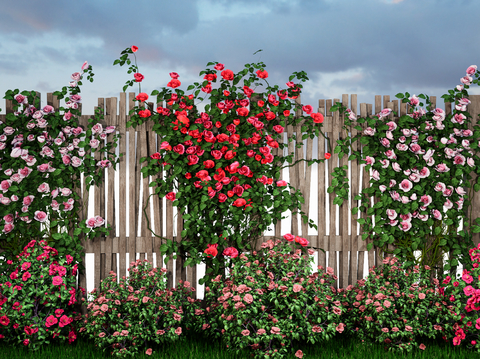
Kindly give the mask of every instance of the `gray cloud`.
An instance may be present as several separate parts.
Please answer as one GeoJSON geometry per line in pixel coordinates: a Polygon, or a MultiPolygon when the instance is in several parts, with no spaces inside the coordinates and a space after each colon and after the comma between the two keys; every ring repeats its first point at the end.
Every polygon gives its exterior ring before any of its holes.
{"type": "MultiPolygon", "coordinates": [[[[475,1],[431,0],[415,1],[371,0],[361,1],[267,0],[260,2],[253,0],[228,1],[224,0],[159,1],[155,2],[137,1],[134,6],[125,0],[113,1],[85,1],[80,4],[22,0],[3,5],[0,15],[0,77],[6,72],[19,74],[26,69],[42,66],[69,65],[74,71],[85,59],[94,65],[96,71],[126,77],[124,69],[112,68],[113,61],[125,47],[135,44],[141,49],[137,52],[140,69],[146,75],[161,72],[167,76],[170,71],[183,71],[181,78],[192,78],[210,61],[220,61],[236,72],[246,63],[262,61],[267,64],[271,82],[282,84],[293,71],[305,70],[314,82],[314,96],[337,97],[342,93],[330,93],[335,90],[344,93],[358,92],[366,96],[372,94],[393,94],[400,92],[420,93],[430,89],[438,96],[456,85],[467,67],[476,62],[480,54],[477,36],[479,29],[475,15],[480,9],[480,3],[475,1]],[[6,51],[4,39],[15,46],[15,57],[6,51]],[[258,49],[264,50],[253,56],[258,49]]],[[[43,74],[32,83],[48,80],[48,76],[43,74]]],[[[312,95],[306,94],[306,100],[316,102],[312,95]]],[[[105,92],[117,91],[104,84],[105,92]]]]}

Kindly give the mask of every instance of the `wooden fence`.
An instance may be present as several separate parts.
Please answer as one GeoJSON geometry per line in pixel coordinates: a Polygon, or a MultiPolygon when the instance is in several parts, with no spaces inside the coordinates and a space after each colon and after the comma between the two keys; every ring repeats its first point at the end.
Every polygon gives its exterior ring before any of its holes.
{"type": "MultiPolygon", "coordinates": [[[[121,94],[120,101],[115,97],[98,99],[98,106],[105,114],[104,126],[115,126],[121,135],[119,142],[119,152],[124,154],[117,168],[119,175],[119,188],[115,188],[115,172],[113,168],[108,169],[108,180],[94,190],[94,214],[102,216],[113,228],[108,237],[83,242],[85,253],[94,253],[94,278],[95,288],[99,287],[100,282],[112,270],[116,272],[118,266],[120,277],[126,275],[128,264],[125,257],[127,252],[131,262],[139,252],[141,259],[153,260],[153,253],[158,253],[161,241],[148,230],[142,209],[148,198],[149,178],[142,178],[141,169],[146,163],[139,164],[139,159],[157,152],[161,143],[152,129],[152,123],[148,122],[136,128],[126,129],[129,111],[134,105],[134,93],[121,94]],[[138,212],[142,212],[141,220],[138,222],[138,212]],[[119,231],[118,238],[115,230],[118,225],[119,231]],[[129,202],[129,211],[126,204],[127,197],[129,202]],[[129,226],[128,236],[126,230],[127,222],[129,226]],[[119,201],[115,199],[117,189],[119,201]],[[119,217],[114,211],[118,207],[119,217]],[[139,226],[140,235],[136,234],[139,226]],[[117,263],[117,252],[120,259],[117,263]]],[[[354,215],[349,217],[350,209],[358,204],[352,200],[360,191],[360,182],[364,188],[369,185],[370,175],[356,162],[349,162],[346,156],[339,160],[337,155],[332,153],[331,159],[318,165],[318,178],[312,178],[312,166],[304,166],[304,162],[289,168],[290,183],[304,194],[305,202],[301,210],[309,214],[311,185],[315,180],[318,185],[318,235],[308,235],[308,226],[296,216],[291,217],[291,233],[299,234],[308,239],[312,246],[322,248],[328,252],[328,261],[325,253],[318,251],[318,265],[333,267],[338,277],[337,286],[345,287],[364,277],[364,256],[369,240],[365,241],[357,233],[358,224],[354,215]],[[337,163],[341,166],[348,164],[351,174],[350,184],[351,198],[339,208],[339,235],[336,235],[337,207],[333,205],[334,195],[328,196],[326,191],[332,180],[331,174],[337,163]],[[329,179],[325,181],[325,170],[329,179]],[[327,220],[330,229],[327,233],[327,220]],[[350,221],[351,235],[348,230],[350,221]]],[[[375,96],[374,104],[357,103],[357,95],[343,95],[342,99],[318,100],[318,111],[325,115],[323,129],[333,147],[338,139],[346,137],[338,112],[331,113],[330,108],[336,102],[340,102],[362,117],[380,112],[383,108],[390,108],[402,115],[407,113],[407,106],[396,100],[391,101],[389,96],[375,96]]],[[[172,202],[153,196],[150,201],[154,217],[149,219],[158,235],[181,242],[182,223],[181,214],[175,217],[172,202]],[[164,211],[166,215],[165,231],[163,215],[164,211]]],[[[175,269],[172,259],[166,264],[169,286],[173,286],[173,271],[177,280],[182,279],[197,284],[197,268],[184,268],[181,260],[177,258],[175,269]]],[[[313,153],[313,139],[307,138],[306,143],[306,159],[323,158],[326,151],[325,141],[318,141],[318,153],[313,153]]],[[[467,107],[476,124],[480,112],[480,95],[470,96],[472,103],[467,107]]],[[[368,267],[375,265],[381,258],[375,248],[368,252],[368,267]]],[[[295,149],[292,141],[287,149],[289,153],[295,152],[294,160],[305,158],[303,149],[295,149]]],[[[58,109],[60,103],[51,94],[47,94],[47,103],[58,109]]],[[[475,196],[473,218],[479,216],[480,201],[479,196],[475,196]]],[[[275,238],[286,233],[278,222],[274,227],[275,238]]],[[[286,130],[289,136],[302,130],[299,126],[288,126],[286,130]]],[[[91,115],[81,115],[80,124],[86,128],[91,115]]],[[[156,266],[161,268],[164,264],[161,255],[156,255],[156,266]]],[[[452,113],[451,103],[445,103],[446,114],[452,113]]],[[[86,289],[86,277],[82,275],[79,284],[86,289]]],[[[76,191],[83,196],[86,189],[85,185],[76,191]]],[[[474,243],[480,242],[480,237],[478,233],[474,237],[474,243]]],[[[7,113],[12,111],[11,103],[7,102],[7,113]]],[[[360,145],[358,141],[353,144],[354,151],[360,145]]],[[[262,240],[269,240],[271,236],[264,236],[262,240]]],[[[353,129],[352,136],[358,132],[353,129]]],[[[1,121],[6,115],[0,115],[1,121]]]]}

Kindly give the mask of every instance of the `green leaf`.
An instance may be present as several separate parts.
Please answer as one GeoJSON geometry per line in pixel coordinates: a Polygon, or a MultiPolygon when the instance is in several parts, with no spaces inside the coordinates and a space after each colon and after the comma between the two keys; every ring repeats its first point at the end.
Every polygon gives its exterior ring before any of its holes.
{"type": "Polygon", "coordinates": [[[373,247],[373,243],[369,243],[368,245],[367,243],[367,251],[370,251],[373,247]]]}

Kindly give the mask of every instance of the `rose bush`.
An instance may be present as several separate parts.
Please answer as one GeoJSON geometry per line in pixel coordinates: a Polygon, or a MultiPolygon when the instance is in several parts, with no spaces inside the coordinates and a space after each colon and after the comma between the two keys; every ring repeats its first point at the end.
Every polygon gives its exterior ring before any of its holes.
{"type": "Polygon", "coordinates": [[[450,314],[453,319],[447,329],[450,335],[448,336],[452,341],[455,346],[464,344],[470,349],[475,349],[480,352],[480,341],[479,337],[480,331],[480,297],[480,287],[479,283],[480,279],[480,244],[476,247],[469,250],[472,270],[464,269],[461,278],[457,278],[448,276],[443,280],[445,300],[451,305],[450,314]]]}
{"type": "MultiPolygon", "coordinates": [[[[292,246],[287,242],[293,242],[294,235],[286,235],[287,243],[277,240],[263,243],[260,251],[249,254],[242,253],[237,257],[232,256],[229,265],[229,275],[225,277],[219,275],[212,281],[211,286],[206,288],[206,308],[198,312],[203,318],[203,330],[205,335],[222,339],[230,350],[240,350],[246,348],[254,349],[255,357],[282,357],[293,350],[299,355],[303,355],[301,350],[292,349],[292,343],[307,342],[314,344],[323,342],[332,338],[337,332],[342,333],[345,328],[342,315],[346,310],[341,302],[335,300],[336,290],[333,286],[336,279],[332,268],[328,268],[326,273],[312,273],[312,256],[316,252],[310,249],[304,256],[299,248],[291,255],[292,246]]],[[[297,244],[303,240],[298,237],[297,244]]],[[[318,270],[324,270],[320,265],[318,270]]]]}
{"type": "MultiPolygon", "coordinates": [[[[471,117],[466,108],[469,103],[467,90],[472,83],[478,84],[479,73],[476,66],[470,66],[465,77],[461,79],[462,84],[449,91],[449,95],[442,96],[446,101],[456,103],[452,114],[447,114],[441,108],[431,109],[429,97],[424,95],[400,94],[396,96],[409,106],[408,114],[400,117],[397,121],[387,119],[393,110],[385,109],[372,118],[358,118],[348,109],[344,128],[353,127],[361,132],[352,139],[339,140],[335,151],[341,157],[349,152],[352,141],[359,139],[364,146],[362,151],[353,151],[349,159],[358,159],[366,165],[365,171],[372,170],[371,186],[364,189],[354,200],[361,200],[361,206],[353,208],[352,213],[365,212],[369,217],[357,219],[362,226],[363,240],[370,236],[374,241],[367,246],[369,251],[374,244],[386,253],[385,245],[392,244],[397,248],[392,253],[408,265],[420,264],[440,269],[444,253],[450,253],[445,269],[455,268],[462,258],[468,264],[468,249],[472,247],[471,233],[480,232],[479,217],[471,227],[466,209],[471,203],[471,189],[468,197],[466,188],[470,187],[470,172],[480,173],[479,158],[476,153],[479,145],[480,131],[467,129],[471,117]],[[380,200],[370,209],[370,202],[372,195],[380,200]],[[421,99],[425,99],[428,111],[422,108],[421,99]],[[421,252],[420,258],[416,259],[413,252],[417,250],[421,252]],[[465,228],[457,233],[461,220],[465,228]],[[366,124],[366,129],[362,128],[361,124],[366,124]]],[[[328,190],[348,199],[348,184],[340,175],[328,190]]],[[[332,110],[347,111],[339,103],[332,110]]],[[[478,181],[474,186],[475,192],[480,188],[478,181]]]]}
{"type": "MultiPolygon", "coordinates": [[[[188,94],[181,89],[180,74],[170,72],[171,80],[161,91],[154,90],[151,95],[166,103],[155,108],[147,102],[149,96],[145,93],[140,93],[136,96],[137,106],[133,109],[127,126],[136,126],[148,121],[154,121],[153,129],[161,138],[160,150],[139,162],[149,161],[142,169],[144,176],[154,176],[165,169],[167,175],[151,183],[155,195],[164,196],[180,209],[184,223],[181,242],[168,241],[159,248],[162,254],[169,255],[173,253],[186,257],[185,266],[197,264],[205,260],[208,265],[205,279],[212,278],[224,270],[224,256],[212,256],[210,248],[215,246],[215,250],[222,253],[225,248],[234,248],[240,252],[249,251],[258,239],[270,225],[284,218],[283,213],[289,209],[294,216],[300,213],[304,221],[308,220],[305,213],[298,210],[304,201],[301,193],[284,181],[278,181],[285,158],[292,166],[301,161],[293,162],[293,154],[283,157],[274,155],[272,151],[277,148],[282,149],[289,145],[277,142],[282,138],[286,126],[301,124],[302,135],[292,136],[287,142],[296,141],[299,148],[306,137],[317,135],[321,132],[323,114],[313,113],[312,106],[303,106],[295,102],[301,92],[303,82],[308,79],[304,72],[295,72],[289,79],[284,90],[277,85],[271,87],[267,80],[268,74],[263,63],[247,64],[243,70],[237,73],[216,62],[210,62],[206,70],[199,72],[203,79],[187,87],[188,94]],[[307,116],[298,118],[293,115],[296,110],[302,110],[307,116]],[[254,88],[265,85],[264,93],[258,93],[254,88]]],[[[128,72],[138,73],[138,65],[132,65],[129,55],[135,51],[128,47],[113,64],[131,65],[128,72]]],[[[308,165],[324,161],[320,159],[308,161],[308,165]]],[[[128,80],[125,88],[133,84],[133,80],[128,80]]],[[[310,219],[309,226],[317,228],[310,219]]]]}
{"type": "Polygon", "coordinates": [[[363,341],[382,344],[391,351],[410,351],[414,348],[425,350],[426,346],[421,341],[427,337],[434,339],[446,338],[446,329],[450,324],[448,313],[451,306],[443,296],[443,288],[440,287],[437,279],[431,280],[430,267],[421,268],[417,265],[413,269],[397,263],[399,258],[387,258],[383,259],[383,265],[371,268],[367,277],[357,282],[354,286],[350,285],[343,293],[343,300],[349,302],[349,308],[344,320],[349,333],[354,334],[363,341]]]}
{"type": "MultiPolygon", "coordinates": [[[[17,261],[16,256],[32,238],[44,239],[62,255],[68,254],[74,256],[74,261],[80,263],[79,271],[84,270],[81,258],[80,234],[84,234],[91,238],[103,233],[108,233],[103,220],[98,216],[87,224],[78,220],[80,211],[87,211],[87,206],[80,208],[78,195],[74,189],[80,187],[80,177],[82,172],[87,185],[84,203],[90,186],[98,184],[102,179],[103,169],[116,164],[120,159],[114,160],[115,153],[110,151],[120,135],[113,135],[113,142],[106,142],[107,137],[115,131],[114,127],[104,128],[98,121],[102,120],[102,115],[97,112],[95,118],[91,119],[87,129],[79,126],[80,87],[84,76],[92,82],[94,76],[91,66],[85,62],[82,67],[82,73],[72,73],[70,85],[54,93],[59,100],[65,97],[65,105],[56,109],[49,105],[40,108],[40,103],[35,92],[8,90],[4,98],[12,101],[14,112],[6,114],[4,123],[0,123],[0,191],[0,248],[4,250],[2,256],[9,260],[17,261]],[[90,156],[96,151],[100,152],[103,159],[97,162],[90,156]]],[[[7,270],[6,261],[0,261],[0,272],[7,270]]]]}
{"type": "Polygon", "coordinates": [[[182,333],[195,323],[195,313],[200,307],[200,300],[196,300],[191,297],[191,293],[196,290],[187,282],[181,283],[179,287],[166,290],[166,269],[152,268],[151,262],[138,260],[131,263],[129,269],[129,277],[123,276],[117,284],[117,278],[115,272],[110,272],[109,277],[102,281],[99,290],[93,289],[93,301],[88,304],[87,313],[83,319],[79,332],[91,340],[101,349],[113,348],[112,354],[123,357],[127,355],[134,355],[145,348],[147,354],[152,354],[153,350],[150,346],[154,342],[158,344],[178,340],[182,333]]]}
{"type": "MultiPolygon", "coordinates": [[[[47,245],[46,241],[42,240],[38,241],[32,240],[28,244],[18,256],[18,261],[14,262],[11,260],[5,261],[9,270],[7,274],[0,274],[0,340],[27,346],[31,351],[36,350],[45,344],[49,344],[51,339],[66,340],[70,343],[76,340],[75,320],[81,319],[81,315],[73,310],[76,299],[76,277],[78,264],[74,263],[72,255],[60,256],[57,250],[47,245]]],[[[78,287],[80,291],[85,291],[82,287],[78,287]]]]}

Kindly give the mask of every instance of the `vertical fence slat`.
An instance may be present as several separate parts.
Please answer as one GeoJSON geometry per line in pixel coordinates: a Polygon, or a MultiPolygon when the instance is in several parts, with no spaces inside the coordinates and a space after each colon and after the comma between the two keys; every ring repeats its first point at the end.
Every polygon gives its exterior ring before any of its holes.
{"type": "MultiPolygon", "coordinates": [[[[340,207],[339,230],[341,241],[341,250],[339,254],[339,287],[343,288],[348,281],[349,273],[349,261],[348,256],[350,248],[351,237],[348,232],[348,217],[349,199],[347,198],[340,207]]],[[[342,128],[344,125],[344,115],[340,116],[340,113],[338,119],[340,130],[340,137],[343,141],[348,135],[346,130],[342,128]]],[[[348,180],[348,153],[339,160],[339,166],[347,166],[346,175],[348,180]]],[[[342,105],[348,108],[348,95],[344,94],[342,97],[342,105]]]]}
{"type": "MultiPolygon", "coordinates": [[[[356,220],[359,215],[353,215],[350,211],[351,218],[350,222],[351,228],[351,238],[350,261],[350,269],[348,281],[349,284],[355,284],[358,278],[358,258],[357,258],[359,251],[358,245],[359,239],[357,233],[357,228],[358,224],[356,220]]],[[[353,200],[359,193],[359,186],[358,165],[357,161],[351,161],[350,165],[351,171],[351,180],[350,184],[351,198],[351,209],[358,206],[358,201],[353,200]]],[[[350,108],[354,114],[358,114],[357,105],[357,95],[351,95],[351,103],[350,108]]],[[[350,129],[352,139],[358,134],[358,130],[354,128],[357,125],[354,123],[350,129]]],[[[352,142],[352,151],[358,151],[358,141],[352,142]]]]}
{"type": "MultiPolygon", "coordinates": [[[[156,267],[161,268],[163,267],[163,258],[160,252],[160,248],[162,241],[161,237],[163,236],[163,199],[159,198],[158,194],[154,194],[152,198],[153,200],[153,210],[154,218],[151,220],[154,221],[155,232],[157,235],[154,239],[154,252],[156,252],[156,267]]],[[[151,136],[150,135],[151,141],[150,148],[153,148],[153,152],[159,152],[161,142],[161,137],[152,131],[151,136]]],[[[155,181],[163,179],[163,169],[158,174],[152,177],[152,181],[155,181]]],[[[161,99],[157,98],[157,106],[162,106],[163,104],[161,99]]],[[[162,168],[161,159],[158,165],[161,170],[162,168]]],[[[155,193],[155,187],[153,187],[153,193],[155,193]]]]}
{"type": "MultiPolygon", "coordinates": [[[[113,254],[113,239],[116,235],[115,206],[115,185],[114,181],[115,177],[115,169],[113,167],[104,170],[104,173],[108,173],[106,217],[106,222],[112,226],[112,229],[105,239],[105,263],[106,267],[105,272],[105,276],[108,276],[110,271],[114,271],[116,274],[116,254],[113,254]]],[[[105,114],[106,112],[105,120],[108,125],[115,125],[117,108],[116,98],[108,98],[106,101],[105,114]]]]}
{"type": "MultiPolygon", "coordinates": [[[[137,224],[138,208],[137,196],[138,190],[137,185],[138,187],[136,172],[136,164],[137,166],[136,154],[135,135],[137,128],[130,127],[128,130],[129,138],[128,148],[129,160],[129,189],[128,193],[129,203],[129,211],[128,215],[129,221],[129,232],[128,243],[129,263],[136,261],[136,241],[138,228],[137,224]]],[[[129,93],[128,105],[129,111],[134,107],[135,93],[129,93]]]]}
{"type": "MultiPolygon", "coordinates": [[[[105,239],[101,237],[96,237],[93,242],[94,250],[95,272],[95,288],[100,289],[100,284],[102,276],[104,272],[104,267],[102,259],[101,248],[101,244],[105,239]]],[[[105,212],[104,214],[105,204],[105,196],[104,177],[104,173],[102,173],[99,185],[94,187],[94,214],[95,216],[99,215],[100,217],[105,218],[105,212]]],[[[98,108],[103,115],[105,111],[105,105],[104,98],[98,98],[98,108]]],[[[96,163],[101,159],[100,154],[97,150],[94,156],[96,163]]]]}
{"type": "Polygon", "coordinates": [[[122,92],[120,95],[118,126],[116,129],[121,136],[119,140],[119,153],[124,155],[120,159],[118,166],[119,176],[119,217],[117,222],[119,227],[119,244],[118,248],[119,256],[119,279],[126,275],[126,270],[127,266],[126,257],[127,247],[126,226],[128,218],[127,215],[126,198],[127,188],[126,184],[127,178],[127,167],[128,165],[126,157],[127,143],[127,138],[126,124],[127,120],[126,105],[126,93],[122,92]]]}
{"type": "MultiPolygon", "coordinates": [[[[329,199],[330,205],[330,232],[329,261],[330,265],[338,277],[341,277],[337,266],[337,252],[341,243],[338,243],[336,231],[337,205],[333,205],[334,195],[332,192],[329,199]]],[[[333,130],[331,136],[332,151],[339,138],[340,132],[339,113],[336,111],[332,113],[332,118],[333,130]]],[[[329,185],[331,185],[333,169],[338,166],[339,160],[339,155],[333,152],[331,158],[329,161],[329,185]]],[[[332,104],[331,100],[327,100],[327,111],[329,111],[332,104]]],[[[338,287],[338,278],[333,286],[338,287]]],[[[334,98],[334,103],[340,100],[334,98]]]]}
{"type": "MultiPolygon", "coordinates": [[[[316,247],[325,250],[323,251],[329,250],[325,243],[326,233],[326,205],[325,172],[326,167],[325,164],[325,160],[317,165],[318,197],[318,223],[317,225],[318,231],[316,247]]],[[[318,159],[325,159],[325,153],[329,151],[325,147],[325,138],[321,135],[317,137],[318,159]]],[[[318,260],[318,265],[323,267],[325,269],[327,265],[326,260],[326,253],[319,249],[317,250],[318,260]]],[[[319,100],[319,105],[318,112],[325,116],[325,100],[319,100]]],[[[329,124],[324,117],[323,132],[327,136],[327,125],[329,124]]]]}

